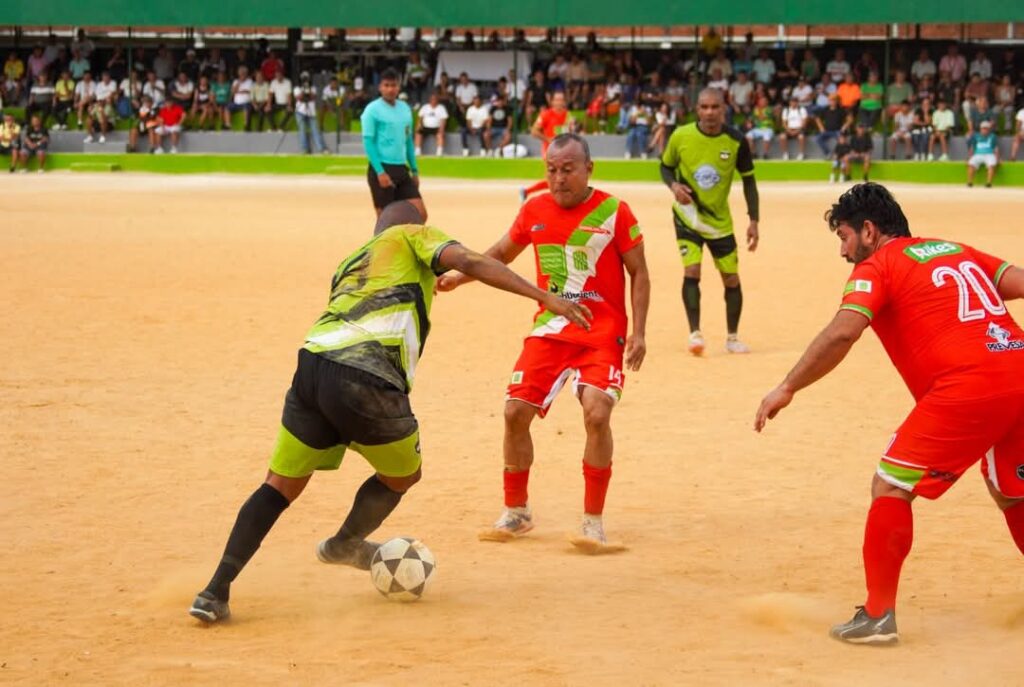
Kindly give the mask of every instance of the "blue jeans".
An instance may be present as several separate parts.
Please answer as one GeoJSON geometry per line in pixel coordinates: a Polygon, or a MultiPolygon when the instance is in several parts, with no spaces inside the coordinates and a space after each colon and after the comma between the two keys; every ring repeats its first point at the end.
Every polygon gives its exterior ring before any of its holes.
{"type": "Polygon", "coordinates": [[[300,147],[303,153],[309,153],[310,149],[309,142],[307,138],[306,128],[309,127],[316,148],[316,152],[323,152],[326,148],[324,141],[322,137],[316,117],[302,114],[296,112],[295,116],[300,144],[300,147]]]}
{"type": "Polygon", "coordinates": [[[636,156],[646,153],[649,131],[648,125],[634,125],[629,130],[626,137],[626,151],[632,156],[636,156]]]}
{"type": "Polygon", "coordinates": [[[839,133],[838,131],[824,131],[817,136],[816,140],[823,153],[826,158],[830,157],[830,151],[827,145],[829,141],[834,141],[838,139],[839,133]]]}

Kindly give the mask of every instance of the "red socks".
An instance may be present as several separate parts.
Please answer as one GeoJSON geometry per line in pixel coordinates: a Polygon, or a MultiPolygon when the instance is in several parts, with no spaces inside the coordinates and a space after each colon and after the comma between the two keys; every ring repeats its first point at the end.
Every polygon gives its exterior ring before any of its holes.
{"type": "Polygon", "coordinates": [[[506,507],[522,507],[527,504],[528,496],[527,488],[529,477],[529,470],[513,472],[506,469],[503,473],[505,500],[506,507]]]}
{"type": "Polygon", "coordinates": [[[865,605],[866,611],[873,617],[879,617],[889,609],[894,609],[902,564],[911,549],[913,534],[913,519],[911,505],[908,501],[894,497],[882,497],[874,500],[867,518],[863,548],[863,555],[868,596],[865,605]]]}
{"type": "Polygon", "coordinates": [[[1024,502],[1022,502],[1010,507],[1003,511],[1003,513],[1012,536],[1021,553],[1024,554],[1024,502]]]}
{"type": "Polygon", "coordinates": [[[611,466],[600,468],[589,465],[584,460],[583,465],[583,474],[585,482],[584,513],[592,515],[602,515],[606,496],[611,475],[611,466]]]}

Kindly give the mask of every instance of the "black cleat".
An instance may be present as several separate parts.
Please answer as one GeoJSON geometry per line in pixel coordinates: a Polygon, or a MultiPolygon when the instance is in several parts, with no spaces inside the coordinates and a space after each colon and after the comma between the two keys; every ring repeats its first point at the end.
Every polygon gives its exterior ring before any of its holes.
{"type": "Polygon", "coordinates": [[[227,601],[222,601],[208,591],[204,591],[199,593],[193,602],[192,606],[189,611],[190,615],[208,624],[210,624],[220,621],[227,620],[231,615],[228,603],[227,601]]]}
{"type": "Polygon", "coordinates": [[[882,616],[877,618],[870,616],[863,606],[858,606],[854,617],[849,621],[832,627],[830,634],[835,639],[849,643],[862,644],[895,644],[898,640],[898,633],[895,618],[894,610],[889,609],[882,616]]]}
{"type": "Polygon", "coordinates": [[[363,540],[349,541],[345,542],[341,541],[335,536],[324,540],[319,543],[316,550],[317,557],[321,562],[329,564],[349,565],[361,570],[370,570],[372,558],[381,544],[363,540]]]}

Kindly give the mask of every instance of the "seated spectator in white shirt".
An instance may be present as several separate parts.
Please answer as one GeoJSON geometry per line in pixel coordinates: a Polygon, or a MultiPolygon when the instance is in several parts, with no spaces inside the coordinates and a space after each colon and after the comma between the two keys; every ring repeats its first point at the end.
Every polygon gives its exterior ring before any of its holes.
{"type": "Polygon", "coordinates": [[[720,91],[725,95],[729,92],[729,81],[721,73],[718,68],[713,68],[711,72],[709,80],[707,84],[707,88],[714,88],[720,91]]]}
{"type": "Polygon", "coordinates": [[[927,49],[922,49],[917,60],[911,66],[911,77],[914,83],[920,82],[924,77],[929,76],[934,79],[937,73],[937,68],[935,62],[931,59],[927,49]]]}
{"type": "Polygon", "coordinates": [[[156,73],[151,70],[146,73],[146,80],[142,90],[143,95],[150,97],[153,103],[155,108],[159,108],[166,98],[166,88],[164,82],[156,77],[156,73]]]}
{"type": "Polygon", "coordinates": [[[93,141],[94,123],[99,123],[99,143],[106,143],[105,135],[115,116],[115,111],[114,107],[118,91],[117,85],[111,78],[109,72],[104,71],[101,76],[101,80],[94,85],[94,97],[88,111],[86,122],[87,136],[84,142],[89,143],[93,141]]]}
{"type": "Polygon", "coordinates": [[[825,70],[832,82],[836,84],[842,82],[845,78],[846,74],[850,72],[851,68],[849,64],[845,59],[845,54],[844,50],[840,48],[835,51],[833,60],[827,63],[825,70]]]}
{"type": "Polygon", "coordinates": [[[444,105],[440,103],[439,97],[436,91],[430,94],[428,102],[419,107],[417,125],[414,137],[415,149],[415,155],[421,155],[423,138],[432,136],[436,137],[436,156],[443,156],[445,131],[449,114],[444,105]]]}
{"type": "Polygon", "coordinates": [[[78,82],[75,88],[75,106],[77,113],[78,127],[81,128],[84,122],[85,110],[92,104],[95,93],[95,83],[90,72],[86,72],[81,81],[78,82]]]}
{"type": "Polygon", "coordinates": [[[752,95],[754,91],[754,85],[749,79],[746,71],[741,71],[736,74],[737,80],[729,86],[728,93],[727,102],[731,109],[733,114],[739,114],[746,115],[750,113],[752,105],[752,95]]]}
{"type": "Polygon", "coordinates": [[[760,49],[759,56],[753,63],[753,70],[756,82],[767,85],[771,83],[775,76],[777,68],[767,49],[760,49]]]}
{"type": "Polygon", "coordinates": [[[484,157],[489,147],[485,138],[487,122],[490,116],[489,109],[483,102],[478,94],[473,100],[471,105],[466,109],[465,122],[461,129],[462,151],[464,158],[470,154],[469,145],[469,135],[478,137],[480,144],[479,156],[484,157]]]}
{"type": "Polygon", "coordinates": [[[953,111],[945,100],[940,99],[937,104],[937,108],[932,114],[932,124],[933,130],[929,144],[928,156],[930,160],[934,159],[933,150],[935,142],[939,142],[941,147],[941,155],[939,159],[943,161],[948,161],[948,144],[955,125],[955,116],[953,111]]]}
{"type": "Polygon", "coordinates": [[[222,111],[223,123],[225,128],[231,128],[231,115],[235,112],[244,111],[244,131],[250,131],[251,115],[251,94],[253,81],[249,74],[249,68],[243,65],[238,67],[237,78],[232,82],[231,97],[227,108],[222,111]]]}
{"type": "Polygon", "coordinates": [[[465,117],[465,112],[479,93],[477,86],[470,80],[466,72],[462,72],[459,77],[458,83],[455,88],[455,99],[460,115],[460,121],[464,121],[465,117]]]}
{"type": "Polygon", "coordinates": [[[971,62],[968,69],[968,73],[972,75],[976,73],[981,75],[982,79],[989,80],[992,78],[993,70],[992,63],[987,57],[984,51],[979,51],[976,55],[975,59],[971,62]]]}
{"type": "Polygon", "coordinates": [[[893,155],[894,159],[899,159],[897,152],[899,142],[902,141],[904,145],[905,159],[912,159],[911,149],[912,139],[911,131],[914,125],[914,115],[910,103],[905,101],[901,105],[900,109],[893,115],[893,122],[894,128],[890,138],[893,145],[893,155]]]}
{"type": "Polygon", "coordinates": [[[713,59],[707,64],[707,73],[711,74],[715,69],[719,69],[720,78],[728,79],[734,76],[734,72],[732,63],[728,58],[723,50],[719,50],[713,59]]]}
{"type": "Polygon", "coordinates": [[[809,113],[806,107],[802,106],[796,96],[790,98],[788,106],[782,110],[782,131],[779,137],[783,155],[783,160],[789,160],[788,143],[790,139],[796,138],[798,142],[798,160],[803,160],[805,156],[805,130],[809,120],[809,113]]]}
{"type": "Polygon", "coordinates": [[[185,72],[180,72],[177,78],[172,82],[171,87],[170,98],[186,109],[190,108],[192,103],[195,87],[193,83],[185,72]]]}

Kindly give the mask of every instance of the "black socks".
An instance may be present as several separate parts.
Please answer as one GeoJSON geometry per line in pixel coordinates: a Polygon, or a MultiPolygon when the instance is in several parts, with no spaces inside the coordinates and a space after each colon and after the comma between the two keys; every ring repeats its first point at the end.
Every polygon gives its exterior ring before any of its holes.
{"type": "Polygon", "coordinates": [[[353,505],[336,538],[343,541],[348,540],[362,541],[378,528],[399,503],[404,494],[391,490],[373,475],[361,485],[356,494],[353,505]]]}
{"type": "Polygon", "coordinates": [[[743,302],[741,286],[738,285],[734,287],[725,287],[724,294],[726,305],[727,333],[731,334],[736,334],[738,330],[738,326],[743,302]]]}
{"type": "Polygon", "coordinates": [[[700,279],[688,277],[684,277],[682,289],[682,299],[686,313],[690,330],[692,332],[700,329],[700,300],[701,296],[700,287],[700,279]]]}

